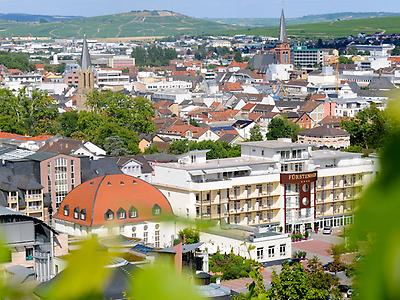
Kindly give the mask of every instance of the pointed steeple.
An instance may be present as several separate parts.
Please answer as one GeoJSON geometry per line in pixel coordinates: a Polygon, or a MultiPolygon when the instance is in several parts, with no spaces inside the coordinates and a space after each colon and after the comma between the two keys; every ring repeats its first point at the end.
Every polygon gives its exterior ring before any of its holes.
{"type": "Polygon", "coordinates": [[[81,55],[81,69],[84,71],[89,69],[90,67],[91,69],[91,61],[90,56],[89,49],[87,44],[86,35],[84,35],[82,52],[81,55]]]}
{"type": "Polygon", "coordinates": [[[287,42],[286,22],[285,19],[284,10],[282,9],[280,21],[280,27],[279,42],[283,43],[286,42],[287,42]]]}

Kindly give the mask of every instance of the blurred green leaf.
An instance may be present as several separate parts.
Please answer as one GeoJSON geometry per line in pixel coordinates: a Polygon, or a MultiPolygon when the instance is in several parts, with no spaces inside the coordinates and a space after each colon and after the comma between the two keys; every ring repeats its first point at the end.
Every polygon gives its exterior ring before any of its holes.
{"type": "Polygon", "coordinates": [[[173,265],[164,260],[157,260],[155,263],[136,272],[133,277],[131,294],[133,299],[144,300],[188,300],[186,299],[195,300],[200,300],[202,299],[194,289],[194,284],[188,280],[190,280],[188,276],[180,275],[173,266],[173,265]]]}

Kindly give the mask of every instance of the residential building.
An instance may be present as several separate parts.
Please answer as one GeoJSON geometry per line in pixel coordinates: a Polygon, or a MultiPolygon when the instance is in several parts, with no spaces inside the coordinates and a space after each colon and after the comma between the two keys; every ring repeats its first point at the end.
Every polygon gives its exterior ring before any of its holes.
{"type": "Polygon", "coordinates": [[[109,58],[109,65],[111,68],[126,69],[133,68],[135,65],[135,58],[133,58],[129,56],[114,56],[109,58]]]}
{"type": "Polygon", "coordinates": [[[247,259],[252,259],[264,265],[276,264],[290,258],[292,254],[291,239],[289,235],[267,230],[267,228],[263,227],[235,226],[230,225],[215,229],[213,228],[200,232],[200,241],[203,242],[201,249],[207,249],[209,254],[214,254],[218,252],[224,254],[228,254],[233,253],[241,256],[247,259]]]}
{"type": "Polygon", "coordinates": [[[206,151],[193,151],[180,157],[178,163],[155,164],[153,183],[169,200],[176,214],[184,217],[211,220],[222,220],[230,224],[245,225],[262,225],[270,227],[281,227],[285,232],[289,232],[327,226],[342,226],[352,222],[356,199],[361,189],[371,178],[375,171],[374,160],[362,157],[358,154],[335,151],[312,151],[309,145],[292,143],[285,140],[241,143],[241,157],[211,160],[206,160],[206,151]]]}
{"type": "Polygon", "coordinates": [[[55,227],[58,231],[75,236],[83,236],[94,234],[101,236],[112,234],[117,234],[142,239],[144,244],[152,245],[157,248],[171,246],[176,234],[176,225],[161,220],[161,217],[173,216],[173,212],[170,204],[164,195],[153,186],[137,178],[122,174],[106,175],[95,178],[84,183],[72,190],[64,199],[55,216],[55,227]]]}
{"type": "Polygon", "coordinates": [[[340,128],[336,128],[330,125],[324,125],[309,129],[303,131],[298,134],[298,143],[308,144],[318,148],[344,149],[350,146],[350,134],[340,128]]]}
{"type": "Polygon", "coordinates": [[[97,69],[96,71],[96,75],[97,85],[100,87],[108,87],[112,88],[115,87],[119,87],[123,88],[125,84],[126,85],[130,83],[130,79],[129,75],[124,75],[122,71],[121,70],[111,69],[97,69]]]}
{"type": "Polygon", "coordinates": [[[292,49],[293,63],[296,67],[307,69],[313,69],[318,68],[323,65],[324,59],[324,51],[321,49],[313,48],[309,48],[306,46],[299,46],[292,49]]]}

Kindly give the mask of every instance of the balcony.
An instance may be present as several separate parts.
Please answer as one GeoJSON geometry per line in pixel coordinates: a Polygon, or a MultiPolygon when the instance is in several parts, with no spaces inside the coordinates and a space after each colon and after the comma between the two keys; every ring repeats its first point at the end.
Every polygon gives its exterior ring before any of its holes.
{"type": "Polygon", "coordinates": [[[40,211],[42,210],[42,206],[28,206],[27,210],[30,211],[40,211]]]}

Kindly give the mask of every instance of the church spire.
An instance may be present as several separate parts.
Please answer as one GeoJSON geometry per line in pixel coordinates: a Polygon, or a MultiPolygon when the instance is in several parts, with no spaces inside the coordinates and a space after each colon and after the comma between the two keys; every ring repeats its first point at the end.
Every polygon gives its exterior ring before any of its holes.
{"type": "Polygon", "coordinates": [[[85,71],[86,70],[88,70],[91,66],[91,61],[88,47],[86,37],[86,35],[84,35],[83,42],[83,46],[81,56],[81,69],[85,71]]]}
{"type": "Polygon", "coordinates": [[[286,22],[285,19],[284,10],[282,9],[280,21],[280,27],[279,42],[283,43],[286,42],[287,42],[286,22]]]}

